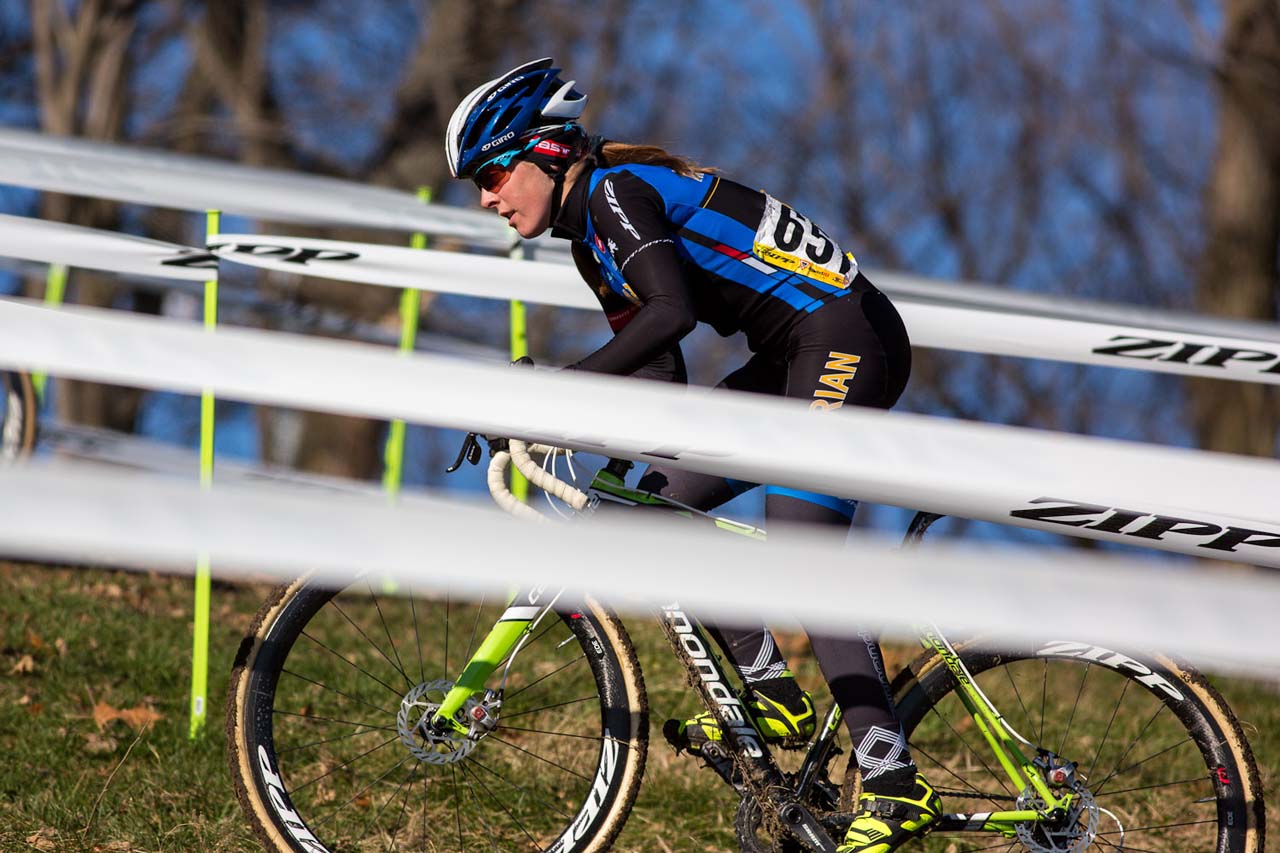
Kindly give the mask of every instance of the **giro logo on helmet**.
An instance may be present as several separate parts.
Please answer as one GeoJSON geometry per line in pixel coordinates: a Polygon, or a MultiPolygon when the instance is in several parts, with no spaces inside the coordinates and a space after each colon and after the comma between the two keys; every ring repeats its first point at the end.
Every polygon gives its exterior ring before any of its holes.
{"type": "Polygon", "coordinates": [[[515,131],[509,131],[509,132],[482,145],[480,150],[485,151],[510,141],[515,135],[515,131]]]}
{"type": "Polygon", "coordinates": [[[524,79],[524,75],[520,75],[506,82],[489,95],[486,99],[486,103],[490,102],[504,91],[524,79]]]}

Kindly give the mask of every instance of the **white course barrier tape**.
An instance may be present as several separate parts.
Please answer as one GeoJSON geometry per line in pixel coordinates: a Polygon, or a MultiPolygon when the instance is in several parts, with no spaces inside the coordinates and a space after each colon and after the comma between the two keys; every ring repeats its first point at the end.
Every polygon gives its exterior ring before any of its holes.
{"type": "MultiPolygon", "coordinates": [[[[1028,357],[1280,385],[1280,331],[1276,340],[1197,332],[1194,324],[1178,330],[1159,325],[1049,316],[1028,310],[1006,311],[984,293],[974,301],[941,298],[942,284],[929,289],[916,286],[900,293],[890,288],[914,344],[927,347],[1017,357],[1028,357]]],[[[364,283],[503,299],[515,299],[564,307],[599,309],[599,304],[572,268],[549,262],[529,262],[347,242],[261,235],[222,234],[212,237],[210,248],[223,259],[269,269],[364,283]]],[[[1239,332],[1270,330],[1262,324],[1222,324],[1239,332]]],[[[889,282],[901,286],[902,282],[890,275],[889,282]]]]}
{"type": "Polygon", "coordinates": [[[801,533],[765,545],[696,525],[651,524],[644,518],[596,518],[577,524],[525,524],[491,509],[411,496],[392,508],[380,496],[355,496],[260,485],[252,488],[216,483],[209,492],[171,477],[67,467],[28,466],[0,469],[0,554],[190,572],[196,553],[207,552],[220,577],[271,574],[283,579],[310,572],[342,586],[360,572],[393,579],[408,589],[452,588],[455,593],[505,592],[512,583],[543,583],[594,593],[625,611],[671,603],[674,596],[702,617],[722,620],[766,618],[844,634],[867,628],[906,637],[914,623],[929,619],[958,634],[978,632],[1039,641],[1071,639],[1123,650],[1157,649],[1186,656],[1206,667],[1273,676],[1280,672],[1274,616],[1280,606],[1280,577],[1270,573],[1178,569],[1068,551],[976,548],[925,544],[906,552],[886,547],[886,541],[859,537],[845,546],[801,533]],[[778,565],[808,567],[796,583],[777,584],[778,565]],[[566,549],[600,559],[563,559],[566,549]],[[644,548],[618,547],[619,543],[641,542],[644,548]]]}
{"type": "Polygon", "coordinates": [[[1069,296],[1025,292],[980,282],[938,280],[887,270],[872,269],[863,271],[877,287],[896,298],[909,298],[922,303],[959,306],[1029,316],[1086,321],[1113,325],[1145,327],[1165,332],[1186,332],[1280,343],[1280,324],[1180,312],[1138,305],[1092,301],[1069,296]]]}
{"type": "Polygon", "coordinates": [[[46,190],[186,210],[218,209],[225,213],[264,219],[415,231],[453,237],[470,243],[504,248],[510,246],[516,237],[503,221],[488,212],[425,204],[410,193],[314,175],[261,168],[150,149],[45,134],[14,128],[0,128],[0,183],[46,190]]]}
{"type": "Polygon", "coordinates": [[[242,234],[216,234],[209,237],[209,250],[224,260],[280,272],[399,288],[407,288],[496,299],[514,299],[556,306],[599,310],[600,304],[570,266],[540,261],[515,261],[508,258],[341,241],[242,234]]]}
{"type": "Polygon", "coordinates": [[[164,278],[203,282],[217,277],[217,258],[205,250],[113,232],[30,218],[0,214],[0,256],[80,268],[164,278]]]}
{"type": "Polygon", "coordinates": [[[211,335],[190,324],[84,308],[51,311],[24,301],[0,301],[0,365],[103,382],[194,393],[208,386],[221,398],[433,424],[517,437],[737,478],[967,517],[1214,558],[1280,567],[1280,462],[849,407],[838,413],[812,413],[795,402],[586,375],[560,375],[465,364],[427,355],[403,356],[380,348],[243,329],[221,329],[211,335]]]}

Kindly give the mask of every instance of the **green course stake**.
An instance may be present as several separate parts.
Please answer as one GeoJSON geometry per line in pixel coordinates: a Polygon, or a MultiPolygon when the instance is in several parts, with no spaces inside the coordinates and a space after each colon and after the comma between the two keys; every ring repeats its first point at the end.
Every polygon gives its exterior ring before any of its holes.
{"type": "MultiPolygon", "coordinates": [[[[510,346],[511,360],[514,361],[528,355],[526,308],[524,302],[519,300],[511,300],[510,305],[510,346]]],[[[528,482],[524,476],[512,467],[511,472],[511,486],[510,490],[515,498],[523,503],[527,502],[528,490],[528,482]]],[[[514,259],[523,259],[525,255],[523,244],[519,243],[511,250],[510,257],[514,259]]]]}
{"type": "MultiPolygon", "coordinates": [[[[403,419],[392,419],[384,449],[384,464],[383,485],[388,498],[394,501],[399,492],[402,479],[406,425],[403,419]]],[[[400,308],[401,331],[398,351],[404,355],[414,352],[418,328],[420,304],[420,291],[414,288],[404,288],[401,293],[400,308]]],[[[427,245],[427,236],[420,232],[412,235],[410,245],[413,249],[425,249],[427,245]]],[[[425,203],[430,203],[432,195],[430,187],[420,187],[417,194],[419,199],[425,203]]]]}
{"type": "MultiPolygon", "coordinates": [[[[189,739],[194,741],[203,738],[207,713],[207,693],[211,572],[209,554],[203,553],[197,557],[194,603],[191,693],[189,739]]],[[[214,395],[211,388],[204,388],[201,397],[200,480],[202,489],[210,489],[213,481],[215,409],[214,395]]],[[[217,276],[215,271],[214,277],[204,282],[204,328],[209,334],[215,330],[217,319],[217,276]]],[[[206,219],[206,246],[219,230],[219,211],[209,210],[206,219]]]]}
{"type": "MultiPolygon", "coordinates": [[[[62,305],[64,301],[69,268],[62,264],[50,264],[47,269],[46,278],[46,288],[44,298],[45,305],[52,307],[57,307],[62,305]]],[[[31,378],[40,402],[44,400],[47,377],[44,373],[34,373],[31,378]]]]}

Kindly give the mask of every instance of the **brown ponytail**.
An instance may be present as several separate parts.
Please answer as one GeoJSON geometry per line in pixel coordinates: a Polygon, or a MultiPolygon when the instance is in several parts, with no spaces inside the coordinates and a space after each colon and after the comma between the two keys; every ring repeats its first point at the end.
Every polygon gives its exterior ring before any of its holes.
{"type": "Polygon", "coordinates": [[[658,146],[606,141],[597,151],[597,158],[602,161],[600,165],[609,167],[628,164],[650,165],[668,168],[682,176],[692,178],[702,174],[712,174],[718,171],[714,168],[701,166],[691,159],[673,154],[658,146]]]}

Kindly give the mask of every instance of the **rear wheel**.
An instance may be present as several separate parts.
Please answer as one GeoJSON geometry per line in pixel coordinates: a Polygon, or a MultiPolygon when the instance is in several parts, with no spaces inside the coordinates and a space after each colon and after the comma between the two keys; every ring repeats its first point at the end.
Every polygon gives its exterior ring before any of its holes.
{"type": "MultiPolygon", "coordinates": [[[[1168,851],[1174,853],[1262,853],[1265,817],[1259,773],[1237,720],[1218,692],[1194,669],[1164,656],[1130,656],[1087,643],[1052,641],[1014,651],[997,651],[974,642],[956,647],[976,683],[1016,731],[1063,762],[1076,762],[1081,808],[1059,827],[1029,829],[1008,840],[992,833],[960,831],[956,821],[926,837],[920,849],[958,853],[980,850],[1081,851],[1168,851]]],[[[924,775],[941,791],[947,812],[977,813],[1014,809],[1022,792],[1013,789],[958,698],[954,676],[934,653],[927,653],[895,679],[894,693],[913,754],[924,775]]]]}
{"type": "Polygon", "coordinates": [[[595,602],[548,614],[533,630],[511,666],[495,728],[482,736],[445,744],[428,742],[416,724],[433,701],[437,703],[504,608],[505,601],[473,603],[446,595],[431,598],[386,594],[365,579],[338,593],[300,580],[276,589],[261,609],[238,654],[229,694],[227,718],[229,760],[242,805],[268,849],[282,851],[367,850],[603,852],[621,830],[638,790],[647,748],[647,705],[635,651],[616,617],[595,602]]]}
{"type": "Polygon", "coordinates": [[[30,374],[12,371],[0,371],[0,463],[10,462],[28,455],[34,447],[36,436],[37,400],[30,374]]]}

